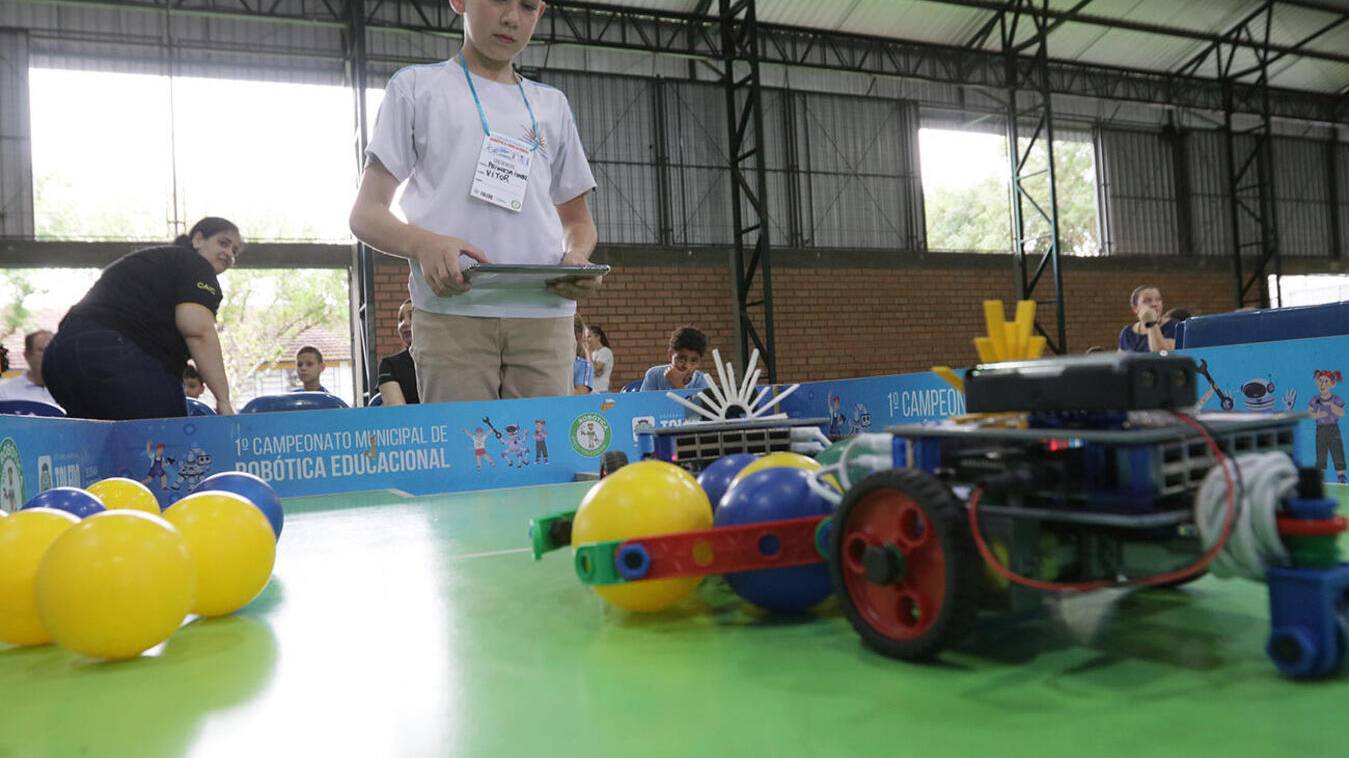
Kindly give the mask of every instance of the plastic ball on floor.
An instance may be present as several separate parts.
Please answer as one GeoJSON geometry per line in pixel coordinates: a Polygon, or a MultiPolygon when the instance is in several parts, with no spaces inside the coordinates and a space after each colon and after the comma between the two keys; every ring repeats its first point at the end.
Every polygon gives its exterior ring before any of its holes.
{"type": "Polygon", "coordinates": [[[739,471],[732,479],[731,486],[732,488],[738,483],[754,473],[771,468],[792,468],[815,472],[823,467],[819,462],[807,456],[789,452],[773,452],[762,456],[739,471]]]}
{"type": "Polygon", "coordinates": [[[275,559],[276,541],[267,519],[254,504],[235,494],[221,491],[196,492],[177,502],[164,512],[164,518],[179,531],[187,543],[197,576],[196,593],[190,612],[211,618],[231,613],[250,602],[262,591],[271,575],[275,559]]]}
{"type": "MultiPolygon", "coordinates": [[[[621,468],[596,484],[583,499],[573,520],[571,540],[572,546],[704,529],[712,525],[711,506],[706,495],[692,475],[677,466],[660,461],[642,461],[621,468]]],[[[700,581],[700,576],[593,586],[595,592],[612,605],[632,611],[647,612],[658,611],[673,605],[692,591],[700,581]]]]}
{"type": "Polygon", "coordinates": [[[196,576],[184,537],[163,518],[138,511],[118,510],[94,515],[67,530],[51,546],[38,569],[37,600],[41,620],[56,643],[84,656],[108,659],[129,659],[166,640],[181,625],[192,604],[196,576]]]}
{"type": "MultiPolygon", "coordinates": [[[[832,444],[815,455],[815,460],[825,467],[831,467],[839,463],[847,447],[854,443],[856,438],[848,438],[832,444]]],[[[871,473],[869,469],[856,463],[854,458],[850,458],[848,473],[849,486],[855,485],[871,473]]],[[[824,479],[842,493],[843,487],[839,478],[831,474],[824,479]]],[[[854,452],[854,456],[858,454],[854,452]]]]}
{"type": "Polygon", "coordinates": [[[704,469],[697,478],[698,483],[706,493],[714,510],[731,484],[733,478],[743,469],[755,461],[758,457],[749,453],[739,453],[724,456],[715,461],[704,469]]]}
{"type": "Polygon", "coordinates": [[[51,508],[64,511],[82,519],[104,511],[106,506],[100,499],[83,489],[72,487],[55,487],[40,492],[28,501],[21,509],[25,510],[35,508],[51,508]]]}
{"type": "MultiPolygon", "coordinates": [[[[727,493],[716,512],[715,525],[721,527],[811,516],[826,516],[833,511],[832,505],[811,490],[807,482],[811,472],[796,468],[770,468],[750,474],[727,493]]],[[[727,574],[725,578],[735,592],[746,601],[770,611],[782,613],[802,612],[818,604],[831,594],[832,586],[826,562],[816,564],[727,574]]],[[[781,547],[770,540],[760,539],[759,549],[769,554],[781,547]]]]}
{"type": "Polygon", "coordinates": [[[34,508],[0,519],[0,641],[15,645],[36,645],[51,642],[51,636],[41,622],[37,608],[36,578],[41,561],[52,544],[64,532],[80,522],[77,517],[67,512],[46,508],[34,508]]]}
{"type": "Polygon", "coordinates": [[[150,489],[140,482],[128,478],[114,477],[101,480],[89,486],[87,491],[101,500],[107,510],[137,510],[159,516],[161,510],[158,500],[150,489]]]}
{"type": "Polygon", "coordinates": [[[203,480],[194,492],[213,491],[224,491],[239,495],[251,502],[262,511],[271,525],[275,538],[279,539],[284,525],[284,511],[279,497],[273,488],[258,476],[241,471],[220,472],[203,480]]]}

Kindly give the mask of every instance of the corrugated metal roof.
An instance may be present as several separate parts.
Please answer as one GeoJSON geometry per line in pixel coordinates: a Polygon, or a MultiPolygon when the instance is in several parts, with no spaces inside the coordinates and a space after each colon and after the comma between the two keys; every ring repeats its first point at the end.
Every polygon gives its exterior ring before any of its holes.
{"type": "MultiPolygon", "coordinates": [[[[829,3],[812,0],[758,0],[758,19],[770,23],[954,46],[966,46],[977,30],[996,15],[992,9],[963,5],[957,0],[837,0],[829,3]]],[[[1053,27],[1049,37],[1049,56],[1054,59],[1154,71],[1178,71],[1211,44],[1206,40],[1134,30],[1114,29],[1100,24],[1065,21],[1053,27]]],[[[1079,11],[1096,19],[1115,19],[1215,37],[1231,30],[1263,6],[1262,0],[1093,0],[1079,11]]],[[[1276,61],[1271,73],[1276,84],[1292,88],[1334,93],[1349,88],[1349,65],[1291,55],[1276,61]]],[[[1275,45],[1296,46],[1337,19],[1334,13],[1278,3],[1275,9],[1268,40],[1275,45]]],[[[1349,21],[1306,42],[1306,49],[1342,56],[1349,51],[1349,21]]],[[[670,10],[692,10],[698,3],[672,0],[618,0],[619,4],[632,7],[657,7],[670,10]]],[[[1240,70],[1256,63],[1253,54],[1243,50],[1236,55],[1235,66],[1240,70]]],[[[1050,0],[1051,10],[1070,12],[1080,0],[1050,0]]],[[[1217,65],[1211,56],[1197,74],[1216,77],[1217,65]]],[[[1263,15],[1251,23],[1257,39],[1264,36],[1263,15]]],[[[1032,27],[1023,21],[1017,40],[1027,40],[1032,27]]],[[[984,49],[998,49],[999,43],[996,33],[984,44],[984,49]]],[[[1342,5],[1349,15],[1349,0],[1321,0],[1327,4],[1342,5]]],[[[715,1],[709,12],[716,13],[715,1]]]]}
{"type": "MultiPolygon", "coordinates": [[[[1264,5],[1262,0],[1091,0],[1077,12],[1098,20],[1143,24],[1190,33],[1190,38],[1067,20],[1052,25],[1047,48],[1052,59],[1155,71],[1177,72],[1210,44],[1209,39],[1230,31],[1264,5]]],[[[959,47],[968,45],[975,32],[995,16],[1002,3],[986,0],[756,0],[759,20],[769,23],[959,47]]],[[[340,78],[340,29],[233,19],[226,22],[199,14],[174,14],[168,22],[178,42],[226,58],[244,50],[257,57],[252,66],[240,65],[240,75],[247,76],[257,64],[286,66],[286,55],[310,62],[302,78],[340,78]]],[[[37,2],[0,2],[0,27],[44,29],[42,55],[63,55],[75,59],[95,53],[111,59],[125,58],[127,44],[153,45],[165,34],[165,14],[122,11],[113,7],[37,2]]],[[[1294,0],[1277,0],[1268,36],[1272,43],[1288,47],[1306,43],[1306,51],[1349,56],[1349,21],[1326,31],[1326,26],[1340,18],[1336,12],[1289,5],[1294,0]]],[[[1271,75],[1277,85],[1319,92],[1339,92],[1349,89],[1349,64],[1293,54],[1276,61],[1271,75]]],[[[669,12],[690,13],[705,4],[699,0],[607,0],[610,4],[669,12]]],[[[1075,9],[1080,0],[1051,0],[1049,8],[1061,14],[1075,9]]],[[[1349,0],[1317,0],[1318,4],[1349,14],[1349,0]]],[[[1219,72],[1211,59],[1196,73],[1211,78],[1219,72]]],[[[1254,38],[1264,38],[1263,17],[1256,13],[1254,38]]],[[[1237,57],[1238,69],[1254,60],[1248,51],[1237,57]]],[[[1032,25],[1023,21],[1019,26],[1019,40],[1031,33],[1032,25]]],[[[995,33],[985,44],[985,49],[997,49],[1000,43],[995,33]]],[[[709,15],[717,14],[720,3],[714,0],[706,5],[709,15]]],[[[408,50],[410,59],[420,52],[408,50]]]]}

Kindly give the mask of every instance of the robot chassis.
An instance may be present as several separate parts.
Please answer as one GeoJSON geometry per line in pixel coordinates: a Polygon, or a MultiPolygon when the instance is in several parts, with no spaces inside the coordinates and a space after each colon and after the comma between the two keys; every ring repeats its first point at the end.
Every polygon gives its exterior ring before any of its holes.
{"type": "MultiPolygon", "coordinates": [[[[1343,663],[1349,626],[1349,563],[1341,563],[1335,543],[1347,524],[1323,493],[1318,471],[1293,469],[1290,461],[1299,414],[1214,414],[1195,417],[1163,409],[1194,404],[1196,366],[1183,356],[1112,355],[984,365],[966,375],[967,408],[985,413],[938,425],[901,425],[844,442],[840,459],[815,474],[813,488],[838,504],[833,516],[792,519],[575,546],[574,566],[583,583],[597,585],[759,570],[827,562],[843,612],[868,647],[902,660],[928,660],[973,630],[978,612],[1021,612],[1037,606],[1045,592],[1077,592],[1117,586],[1176,586],[1213,571],[1263,580],[1268,586],[1271,630],[1266,652],[1281,673],[1297,679],[1333,675],[1343,663]],[[1281,486],[1261,487],[1251,461],[1275,464],[1281,486]]],[[[535,557],[569,544],[571,513],[558,513],[531,523],[535,557]]],[[[680,447],[676,433],[657,449],[667,453],[680,447]]],[[[707,426],[705,433],[736,432],[707,426]]],[[[702,464],[716,456],[694,456],[702,464]]]]}

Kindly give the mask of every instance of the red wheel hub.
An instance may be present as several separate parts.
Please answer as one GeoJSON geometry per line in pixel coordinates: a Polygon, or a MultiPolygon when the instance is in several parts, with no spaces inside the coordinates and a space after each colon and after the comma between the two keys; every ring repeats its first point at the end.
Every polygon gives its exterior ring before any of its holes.
{"type": "Polygon", "coordinates": [[[914,639],[926,633],[938,617],[945,596],[947,577],[945,554],[929,516],[905,493],[892,489],[881,489],[865,495],[854,507],[844,525],[842,571],[845,587],[856,609],[877,632],[898,640],[914,639]],[[869,550],[896,551],[903,558],[892,582],[875,582],[875,570],[869,578],[864,560],[869,550]]]}

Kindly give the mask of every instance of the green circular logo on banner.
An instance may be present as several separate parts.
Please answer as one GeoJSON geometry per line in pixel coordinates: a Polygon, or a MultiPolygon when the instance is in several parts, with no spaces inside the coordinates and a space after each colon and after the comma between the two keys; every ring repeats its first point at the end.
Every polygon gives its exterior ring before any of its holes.
{"type": "Polygon", "coordinates": [[[575,419],[570,429],[570,440],[573,448],[578,454],[588,457],[596,457],[602,454],[609,446],[612,436],[611,428],[608,422],[602,415],[595,413],[585,413],[575,419]]]}
{"type": "Polygon", "coordinates": [[[5,438],[0,444],[0,510],[12,513],[18,510],[26,501],[22,463],[17,445],[12,438],[5,438]]]}

